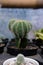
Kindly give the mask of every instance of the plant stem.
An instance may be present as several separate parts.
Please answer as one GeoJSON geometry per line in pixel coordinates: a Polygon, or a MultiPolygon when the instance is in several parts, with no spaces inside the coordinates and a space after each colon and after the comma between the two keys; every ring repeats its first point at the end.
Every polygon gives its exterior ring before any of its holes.
{"type": "Polygon", "coordinates": [[[21,39],[19,38],[20,39],[16,38],[16,47],[19,48],[20,48],[21,39]]]}
{"type": "Polygon", "coordinates": [[[20,47],[21,39],[19,39],[18,42],[18,49],[20,47]]]}

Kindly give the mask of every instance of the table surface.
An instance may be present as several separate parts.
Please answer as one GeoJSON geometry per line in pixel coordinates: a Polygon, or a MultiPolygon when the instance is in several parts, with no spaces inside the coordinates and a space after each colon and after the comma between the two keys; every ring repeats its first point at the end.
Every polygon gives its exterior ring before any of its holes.
{"type": "MultiPolygon", "coordinates": [[[[6,47],[4,51],[1,55],[0,53],[0,65],[3,65],[3,62],[8,59],[11,58],[16,57],[7,53],[6,52],[6,47]]],[[[38,50],[38,54],[33,56],[27,56],[30,58],[37,60],[40,64],[41,65],[43,65],[43,55],[42,56],[38,50]],[[41,64],[41,63],[42,63],[42,64],[41,64]]]]}

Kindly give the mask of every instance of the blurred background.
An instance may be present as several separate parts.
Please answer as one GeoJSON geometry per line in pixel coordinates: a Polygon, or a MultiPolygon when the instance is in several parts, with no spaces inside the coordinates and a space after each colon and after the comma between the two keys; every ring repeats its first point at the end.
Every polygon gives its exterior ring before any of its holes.
{"type": "MultiPolygon", "coordinates": [[[[20,19],[27,20],[32,23],[33,27],[32,30],[37,30],[41,28],[43,28],[43,9],[28,9],[22,8],[24,9],[19,8],[21,9],[17,8],[0,8],[0,35],[2,35],[10,39],[11,38],[15,36],[10,32],[8,27],[9,21],[9,20],[13,18],[16,19],[20,19]]],[[[35,36],[33,35],[31,35],[31,37],[35,36]]],[[[32,34],[32,32],[30,33],[32,34]]]]}

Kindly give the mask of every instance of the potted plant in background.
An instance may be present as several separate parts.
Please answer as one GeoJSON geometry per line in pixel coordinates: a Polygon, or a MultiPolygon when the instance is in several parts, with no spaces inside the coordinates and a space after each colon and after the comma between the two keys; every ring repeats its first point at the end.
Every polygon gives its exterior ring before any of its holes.
{"type": "Polygon", "coordinates": [[[3,42],[0,38],[0,53],[3,53],[4,51],[5,44],[3,44],[3,42]]]}
{"type": "Polygon", "coordinates": [[[41,46],[43,45],[43,29],[39,29],[39,30],[35,32],[36,39],[33,40],[33,41],[36,45],[40,47],[41,46]]]}
{"type": "Polygon", "coordinates": [[[8,53],[14,55],[16,55],[20,53],[24,54],[25,56],[32,55],[36,54],[37,48],[38,47],[35,47],[28,45],[27,38],[26,37],[28,32],[29,34],[30,29],[31,31],[32,25],[30,23],[24,20],[11,20],[9,24],[9,30],[13,32],[15,35],[15,39],[13,40],[15,40],[13,44],[8,45],[7,50],[8,53]]]}
{"type": "Polygon", "coordinates": [[[0,34],[0,38],[2,41],[4,45],[5,43],[5,47],[6,46],[8,42],[8,37],[7,39],[4,35],[0,34]]]}
{"type": "Polygon", "coordinates": [[[8,38],[2,38],[3,44],[5,44],[5,46],[6,46],[9,40],[8,38]]]}

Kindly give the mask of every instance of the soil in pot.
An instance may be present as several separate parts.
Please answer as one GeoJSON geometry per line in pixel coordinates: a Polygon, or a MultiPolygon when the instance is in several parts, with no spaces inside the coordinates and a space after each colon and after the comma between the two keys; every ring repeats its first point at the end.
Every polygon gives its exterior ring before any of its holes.
{"type": "Polygon", "coordinates": [[[3,43],[3,45],[4,43],[6,47],[7,44],[9,39],[7,37],[6,39],[2,39],[3,43]]]}
{"type": "Polygon", "coordinates": [[[37,51],[38,47],[36,46],[32,46],[30,45],[25,48],[21,48],[20,50],[20,48],[16,48],[14,45],[12,46],[9,45],[7,48],[7,53],[12,54],[10,55],[15,55],[15,56],[20,53],[24,55],[25,56],[31,56],[37,54],[37,51]]]}
{"type": "Polygon", "coordinates": [[[43,40],[39,39],[34,39],[32,40],[34,44],[36,44],[40,49],[40,45],[41,47],[43,44],[43,40]]]}
{"type": "Polygon", "coordinates": [[[29,49],[28,54],[28,55],[32,56],[30,55],[36,55],[37,54],[38,46],[34,45],[36,44],[31,43],[29,44],[28,44],[27,48],[29,49]]]}
{"type": "Polygon", "coordinates": [[[5,44],[1,43],[0,44],[0,53],[3,53],[4,51],[5,44]]]}

